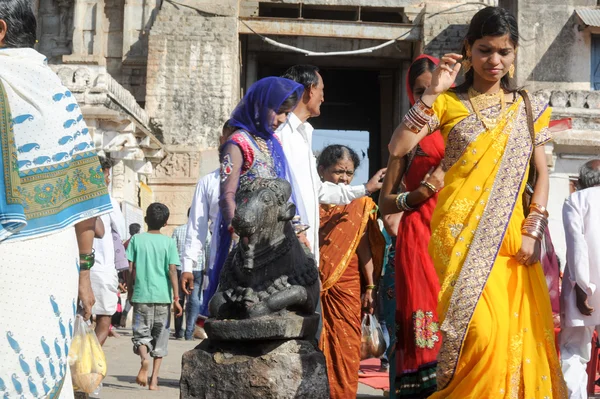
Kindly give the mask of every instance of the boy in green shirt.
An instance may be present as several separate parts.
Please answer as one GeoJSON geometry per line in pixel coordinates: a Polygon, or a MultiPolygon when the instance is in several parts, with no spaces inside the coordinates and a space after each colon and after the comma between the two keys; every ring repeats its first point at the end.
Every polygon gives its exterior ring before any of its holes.
{"type": "Polygon", "coordinates": [[[133,305],[133,336],[134,352],[141,357],[141,367],[135,382],[144,387],[148,384],[148,370],[150,362],[149,357],[153,357],[153,368],[149,385],[149,390],[158,390],[158,375],[163,356],[167,356],[167,347],[169,335],[169,331],[166,327],[170,316],[170,307],[173,302],[177,316],[181,316],[182,310],[177,296],[178,290],[177,267],[180,263],[175,241],[171,238],[161,234],[160,229],[166,225],[169,217],[169,209],[162,203],[153,203],[147,208],[145,220],[148,226],[148,232],[136,235],[131,238],[126,252],[131,271],[128,286],[131,297],[130,301],[133,305]]]}

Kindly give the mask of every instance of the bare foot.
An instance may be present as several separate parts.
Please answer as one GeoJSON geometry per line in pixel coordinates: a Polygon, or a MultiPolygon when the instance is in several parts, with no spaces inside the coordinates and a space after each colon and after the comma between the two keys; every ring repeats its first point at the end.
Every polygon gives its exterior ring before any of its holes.
{"type": "Polygon", "coordinates": [[[155,391],[159,390],[158,385],[158,379],[153,377],[152,376],[149,386],[149,390],[151,390],[155,391]]]}
{"type": "Polygon", "coordinates": [[[119,334],[115,331],[113,330],[115,329],[111,329],[109,332],[108,336],[111,337],[116,338],[120,338],[120,334],[119,334]]]}
{"type": "Polygon", "coordinates": [[[146,386],[148,383],[148,370],[150,362],[149,359],[145,358],[141,363],[141,367],[136,379],[136,382],[141,386],[146,386]]]}

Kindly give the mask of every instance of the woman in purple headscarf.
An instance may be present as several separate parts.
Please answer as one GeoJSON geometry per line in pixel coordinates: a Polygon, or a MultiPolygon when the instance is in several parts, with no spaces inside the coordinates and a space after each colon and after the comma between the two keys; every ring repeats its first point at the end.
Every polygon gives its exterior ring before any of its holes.
{"type": "Polygon", "coordinates": [[[295,107],[303,93],[303,86],[289,79],[274,77],[269,77],[260,80],[252,85],[244,97],[232,113],[229,124],[237,129],[236,131],[220,149],[220,213],[218,221],[217,253],[215,263],[207,272],[209,286],[203,291],[203,301],[200,314],[207,315],[209,302],[217,288],[219,274],[230,248],[233,231],[231,224],[236,208],[235,197],[238,188],[258,178],[285,178],[287,163],[280,143],[274,134],[278,127],[286,121],[288,115],[295,107]]]}

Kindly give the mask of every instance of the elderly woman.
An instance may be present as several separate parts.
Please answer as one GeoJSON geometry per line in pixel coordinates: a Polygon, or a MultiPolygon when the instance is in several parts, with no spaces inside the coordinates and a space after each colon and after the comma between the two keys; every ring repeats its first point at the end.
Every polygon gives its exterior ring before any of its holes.
{"type": "MultiPolygon", "coordinates": [[[[377,221],[377,206],[369,196],[355,200],[347,205],[320,205],[320,257],[319,270],[322,286],[321,295],[323,326],[319,347],[325,355],[330,387],[330,395],[332,399],[355,398],[357,393],[361,342],[361,312],[373,313],[376,295],[375,291],[381,271],[386,241],[380,231],[377,221]]],[[[323,181],[339,184],[350,184],[360,163],[358,155],[351,148],[341,145],[330,145],[323,150],[318,159],[318,171],[323,181]]]]}
{"type": "Polygon", "coordinates": [[[110,211],[111,206],[98,160],[81,114],[73,96],[46,64],[46,57],[34,50],[36,22],[29,0],[1,0],[0,5],[0,148],[0,255],[0,360],[0,391],[6,398],[31,397],[73,398],[73,392],[67,359],[72,336],[78,297],[83,306],[85,317],[89,318],[94,301],[89,274],[94,262],[92,246],[96,216],[110,211]],[[14,316],[18,308],[20,317],[14,316]]]}

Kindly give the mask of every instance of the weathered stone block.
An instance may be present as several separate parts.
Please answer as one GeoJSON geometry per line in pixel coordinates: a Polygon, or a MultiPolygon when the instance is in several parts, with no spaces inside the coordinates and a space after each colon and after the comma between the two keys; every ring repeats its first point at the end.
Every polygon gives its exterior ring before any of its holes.
{"type": "Polygon", "coordinates": [[[207,339],[193,350],[185,353],[182,360],[182,374],[180,382],[180,399],[229,399],[233,398],[258,399],[290,399],[294,398],[319,399],[329,398],[329,387],[324,356],[311,342],[298,340],[258,342],[237,342],[233,344],[213,343],[207,339]]]}
{"type": "Polygon", "coordinates": [[[220,340],[239,340],[292,339],[308,339],[315,336],[318,327],[320,315],[316,314],[306,317],[290,313],[283,315],[276,315],[259,318],[238,320],[224,320],[210,319],[206,321],[205,326],[206,333],[212,339],[218,338],[220,340]]]}

